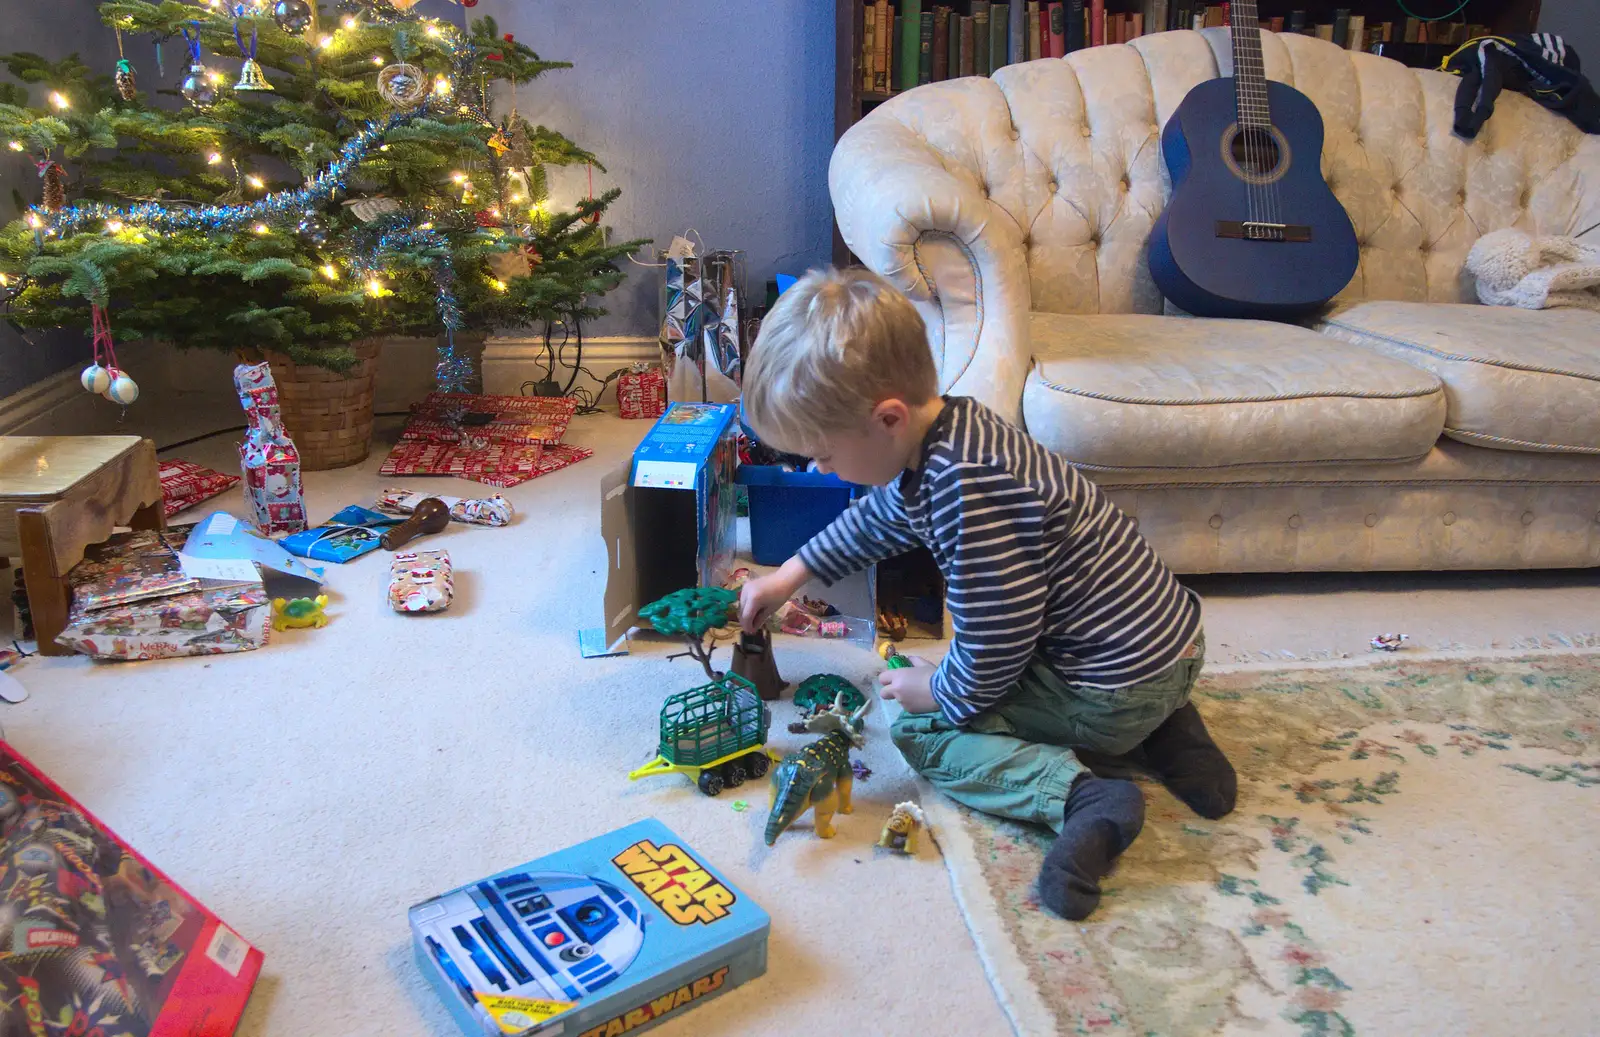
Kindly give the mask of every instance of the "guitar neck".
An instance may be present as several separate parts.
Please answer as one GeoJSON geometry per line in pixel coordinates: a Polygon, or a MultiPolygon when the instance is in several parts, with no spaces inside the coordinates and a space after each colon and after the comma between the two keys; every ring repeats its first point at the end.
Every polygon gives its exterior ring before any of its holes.
{"type": "Polygon", "coordinates": [[[1232,0],[1230,7],[1231,38],[1235,87],[1239,125],[1262,128],[1270,126],[1271,121],[1256,4],[1255,0],[1232,0]]]}

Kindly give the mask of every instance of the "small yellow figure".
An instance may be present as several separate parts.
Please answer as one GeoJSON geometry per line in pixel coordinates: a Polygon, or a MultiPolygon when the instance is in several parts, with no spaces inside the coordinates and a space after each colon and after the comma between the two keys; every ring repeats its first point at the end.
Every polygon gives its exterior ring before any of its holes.
{"type": "Polygon", "coordinates": [[[916,832],[918,827],[925,824],[924,814],[915,803],[908,801],[897,804],[892,814],[883,827],[877,845],[910,856],[916,854],[916,832]]]}
{"type": "Polygon", "coordinates": [[[289,600],[278,598],[272,600],[272,623],[274,630],[280,631],[290,628],[319,628],[327,625],[328,619],[324,611],[328,599],[326,595],[319,595],[315,598],[300,598],[289,600]]]}

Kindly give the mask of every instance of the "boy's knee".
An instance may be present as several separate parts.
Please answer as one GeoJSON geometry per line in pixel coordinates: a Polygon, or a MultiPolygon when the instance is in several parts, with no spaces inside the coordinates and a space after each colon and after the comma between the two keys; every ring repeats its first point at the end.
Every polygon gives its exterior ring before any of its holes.
{"type": "Polygon", "coordinates": [[[914,770],[923,770],[931,759],[935,757],[941,744],[949,739],[957,730],[938,713],[919,714],[903,713],[890,724],[890,736],[893,743],[914,770]]]}

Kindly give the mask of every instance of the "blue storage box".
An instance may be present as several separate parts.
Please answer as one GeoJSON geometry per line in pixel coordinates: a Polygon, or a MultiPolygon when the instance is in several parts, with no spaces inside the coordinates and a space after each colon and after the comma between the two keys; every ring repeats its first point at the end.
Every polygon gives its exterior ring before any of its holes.
{"type": "Polygon", "coordinates": [[[780,466],[740,465],[735,481],[748,488],[751,555],[759,565],[780,565],[847,508],[853,498],[865,492],[868,488],[846,482],[831,474],[786,471],[780,466]]]}

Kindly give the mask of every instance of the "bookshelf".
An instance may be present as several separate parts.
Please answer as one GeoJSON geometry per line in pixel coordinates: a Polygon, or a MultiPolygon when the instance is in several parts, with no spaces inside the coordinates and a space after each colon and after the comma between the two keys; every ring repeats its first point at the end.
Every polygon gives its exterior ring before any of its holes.
{"type": "MultiPolygon", "coordinates": [[[[1424,21],[1451,12],[1460,0],[1258,0],[1260,22],[1265,29],[1281,18],[1286,32],[1298,13],[1303,17],[1306,35],[1331,35],[1336,26],[1349,49],[1371,49],[1416,67],[1434,67],[1462,40],[1485,31],[1500,33],[1532,32],[1537,25],[1541,0],[1469,0],[1451,18],[1441,21],[1424,21]],[[1359,18],[1362,31],[1359,41],[1350,33],[1349,26],[1359,18]]],[[[896,48],[912,41],[903,23],[907,8],[917,11],[919,44],[922,12],[941,24],[930,37],[930,75],[943,70],[945,78],[958,78],[969,59],[976,75],[1019,60],[994,42],[996,4],[977,0],[889,0],[888,17],[902,17],[900,32],[890,32],[890,65],[896,48]],[[988,63],[979,52],[982,38],[989,39],[988,63]],[[943,44],[943,55],[934,60],[934,39],[943,44]],[[965,57],[961,51],[969,30],[971,45],[965,57]],[[987,32],[978,27],[981,13],[987,32]]],[[[875,33],[879,0],[836,0],[835,140],[869,111],[901,91],[906,69],[898,65],[869,85],[864,81],[863,50],[870,28],[875,33]]],[[[1100,36],[1109,43],[1169,28],[1190,28],[1197,13],[1208,24],[1225,24],[1225,3],[1202,0],[1103,0],[1106,20],[1100,36]]],[[[1067,31],[1065,14],[1075,3],[1063,3],[1062,46],[1069,51],[1082,35],[1084,45],[1093,45],[1094,27],[1085,23],[1076,34],[1067,31]]],[[[834,228],[833,261],[840,266],[854,261],[834,228]]],[[[1049,56],[1048,28],[1039,35],[1040,48],[1049,56]]],[[[1001,43],[1009,44],[1009,25],[1000,21],[1001,43]]],[[[1085,16],[1096,6],[1092,0],[1081,0],[1085,16]]],[[[1048,13],[1051,3],[1038,4],[1048,13]]]]}

